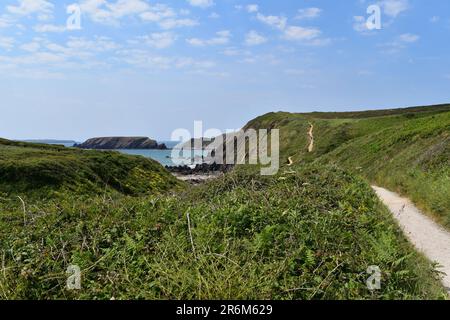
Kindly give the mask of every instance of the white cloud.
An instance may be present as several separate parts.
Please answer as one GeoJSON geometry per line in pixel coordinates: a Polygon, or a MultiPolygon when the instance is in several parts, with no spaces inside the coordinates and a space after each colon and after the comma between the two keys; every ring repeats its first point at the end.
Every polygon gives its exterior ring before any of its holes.
{"type": "Polygon", "coordinates": [[[15,40],[13,38],[9,37],[0,37],[0,48],[7,50],[11,50],[14,46],[15,40]]]}
{"type": "Polygon", "coordinates": [[[372,35],[374,34],[376,30],[369,30],[369,28],[367,26],[367,22],[366,17],[362,16],[354,16],[353,19],[353,28],[354,30],[362,35],[372,35]]]}
{"type": "Polygon", "coordinates": [[[314,28],[308,28],[297,26],[289,26],[285,31],[283,37],[287,40],[297,41],[312,40],[318,38],[322,32],[318,29],[314,28]]]}
{"type": "Polygon", "coordinates": [[[320,15],[322,11],[320,8],[312,7],[310,8],[302,9],[298,10],[298,15],[297,13],[296,19],[302,20],[303,19],[311,19],[318,18],[320,15]]]}
{"type": "Polygon", "coordinates": [[[198,25],[198,22],[194,20],[190,19],[166,19],[168,20],[164,20],[159,23],[160,27],[164,29],[171,29],[183,27],[192,27],[198,25]]]}
{"type": "Polygon", "coordinates": [[[24,16],[33,14],[37,13],[43,15],[43,17],[52,13],[54,6],[52,3],[46,0],[18,0],[18,5],[14,6],[15,5],[10,5],[6,7],[7,11],[13,14],[24,16]]]}
{"type": "Polygon", "coordinates": [[[108,51],[116,49],[120,47],[119,45],[109,38],[105,37],[97,37],[93,40],[88,40],[84,38],[80,37],[71,37],[66,44],[69,49],[96,51],[99,52],[108,51]]]}
{"type": "Polygon", "coordinates": [[[219,19],[220,17],[220,15],[216,12],[214,12],[210,14],[209,17],[209,18],[214,19],[219,19]]]}
{"type": "Polygon", "coordinates": [[[184,15],[185,16],[190,15],[191,11],[188,9],[180,9],[179,12],[180,15],[184,15]]]}
{"type": "Polygon", "coordinates": [[[399,40],[402,42],[407,43],[412,43],[417,42],[420,38],[419,36],[414,34],[407,33],[399,36],[399,40]]]}
{"type": "Polygon", "coordinates": [[[270,15],[266,16],[260,13],[258,13],[256,17],[257,19],[263,23],[275,28],[281,29],[281,30],[285,29],[285,28],[287,24],[287,19],[286,17],[270,15]]]}
{"type": "Polygon", "coordinates": [[[278,65],[282,62],[281,61],[278,57],[272,54],[266,54],[260,55],[250,54],[252,55],[247,55],[242,59],[238,61],[239,63],[252,64],[258,63],[268,65],[268,64],[273,65],[278,65]]]}
{"type": "Polygon", "coordinates": [[[0,57],[0,61],[10,63],[16,66],[21,65],[37,65],[61,63],[65,61],[65,56],[57,54],[48,52],[36,52],[32,54],[24,56],[6,57],[0,57]]]}
{"type": "MultiPolygon", "coordinates": [[[[179,18],[177,13],[170,7],[164,4],[156,4],[144,12],[140,14],[140,18],[144,21],[157,23],[161,28],[166,30],[171,29],[182,27],[190,27],[198,25],[198,21],[188,18],[179,18]]],[[[188,12],[184,12],[183,16],[189,14],[188,12]]]]}
{"type": "Polygon", "coordinates": [[[117,0],[114,2],[103,0],[83,0],[80,4],[81,11],[91,19],[95,22],[102,23],[113,24],[117,24],[121,18],[128,16],[136,15],[144,12],[150,9],[150,5],[146,1],[142,0],[117,0]]]}
{"type": "Polygon", "coordinates": [[[40,43],[38,42],[29,42],[31,43],[27,43],[20,46],[21,49],[30,52],[34,52],[38,51],[41,47],[40,43]]]}
{"type": "Polygon", "coordinates": [[[203,40],[196,38],[188,38],[190,39],[186,39],[186,42],[191,45],[194,46],[198,46],[198,47],[202,46],[206,45],[205,44],[204,40],[203,40]]]}
{"type": "Polygon", "coordinates": [[[385,43],[380,45],[381,49],[383,47],[382,52],[388,54],[395,54],[404,49],[409,45],[419,41],[420,37],[420,36],[414,34],[406,33],[397,37],[397,39],[391,42],[385,43]]]}
{"type": "Polygon", "coordinates": [[[223,30],[216,33],[219,37],[225,37],[230,38],[231,36],[231,32],[228,30],[223,30]]]}
{"type": "Polygon", "coordinates": [[[253,54],[248,50],[244,50],[234,47],[228,47],[221,53],[227,56],[250,56],[253,54]]]}
{"type": "MultiPolygon", "coordinates": [[[[56,52],[65,54],[68,56],[72,55],[71,54],[71,49],[63,45],[58,44],[51,42],[43,41],[41,45],[40,43],[40,46],[44,46],[47,49],[53,52],[56,52]]],[[[91,55],[90,53],[89,56],[91,55]]]]}
{"type": "MultiPolygon", "coordinates": [[[[256,19],[263,23],[281,31],[282,33],[282,38],[286,40],[293,41],[301,42],[304,44],[311,46],[322,46],[327,45],[331,43],[331,39],[320,38],[321,33],[320,29],[311,27],[293,26],[288,24],[288,20],[285,16],[269,15],[264,15],[258,12],[256,16],[256,19]]],[[[318,15],[317,10],[312,10],[309,12],[309,16],[318,15]]]]}
{"type": "Polygon", "coordinates": [[[259,6],[256,4],[250,4],[249,6],[248,4],[246,8],[247,12],[251,13],[255,13],[259,11],[259,6]]]}
{"type": "Polygon", "coordinates": [[[394,18],[398,16],[401,13],[409,9],[410,5],[408,0],[383,0],[379,2],[379,4],[383,9],[384,13],[389,16],[394,18]]]}
{"type": "Polygon", "coordinates": [[[176,40],[176,36],[173,33],[169,32],[164,32],[160,33],[153,33],[149,35],[145,36],[139,37],[139,40],[142,41],[148,45],[155,48],[160,49],[168,48],[174,44],[176,40]]]}
{"type": "Polygon", "coordinates": [[[198,69],[208,69],[212,68],[216,66],[216,63],[212,61],[208,60],[198,60],[191,58],[175,58],[177,59],[173,59],[174,63],[173,65],[177,68],[181,68],[192,67],[198,69]]]}
{"type": "Polygon", "coordinates": [[[309,41],[308,40],[305,44],[305,45],[312,46],[317,46],[317,47],[321,46],[325,46],[330,45],[333,41],[333,39],[329,38],[316,38],[309,41]]]}
{"type": "Polygon", "coordinates": [[[206,8],[210,7],[214,5],[214,1],[212,0],[187,0],[190,5],[195,7],[206,8]]]}
{"type": "Polygon", "coordinates": [[[245,40],[245,44],[249,46],[254,46],[262,44],[267,42],[267,38],[257,33],[257,32],[253,30],[246,34],[245,40]]]}
{"type": "Polygon", "coordinates": [[[19,60],[11,59],[8,57],[0,56],[0,62],[6,62],[6,64],[0,64],[0,74],[7,75],[8,78],[31,79],[35,80],[52,79],[64,79],[64,74],[59,72],[55,72],[47,70],[39,70],[27,67],[24,68],[14,63],[19,60]]]}
{"type": "Polygon", "coordinates": [[[121,17],[131,15],[142,12],[150,8],[147,2],[142,0],[118,0],[117,2],[109,4],[106,6],[109,8],[113,15],[120,18],[121,17]]]}
{"type": "Polygon", "coordinates": [[[50,63],[48,64],[60,63],[65,61],[65,57],[61,55],[51,53],[47,52],[38,52],[34,54],[33,57],[36,58],[36,61],[41,64],[45,64],[50,63]]]}
{"type": "Polygon", "coordinates": [[[123,62],[134,67],[143,68],[149,70],[153,70],[180,69],[203,70],[211,69],[216,66],[215,62],[208,60],[198,60],[187,57],[173,57],[154,55],[152,53],[145,50],[135,49],[118,50],[118,58],[123,62]]]}
{"type": "Polygon", "coordinates": [[[197,38],[192,38],[186,39],[187,43],[193,46],[199,46],[197,47],[212,45],[225,45],[229,43],[232,35],[230,31],[226,30],[216,32],[216,36],[210,39],[205,40],[197,38]]]}
{"type": "Polygon", "coordinates": [[[41,78],[55,78],[62,74],[67,74],[67,70],[72,70],[91,69],[95,67],[104,67],[109,65],[115,59],[110,55],[106,58],[97,56],[106,51],[111,51],[121,48],[110,39],[103,37],[95,37],[92,39],[70,37],[69,40],[62,44],[52,42],[44,37],[36,37],[31,41],[17,46],[22,50],[18,50],[14,56],[0,55],[0,68],[9,67],[9,76],[14,77],[16,76],[36,79],[41,78]]]}
{"type": "Polygon", "coordinates": [[[34,30],[35,31],[41,33],[55,33],[67,31],[65,26],[61,26],[50,24],[44,24],[42,25],[38,25],[33,28],[34,30]]]}
{"type": "MultiPolygon", "coordinates": [[[[398,15],[410,8],[409,0],[383,0],[376,3],[383,9],[383,11],[385,16],[392,18],[384,20],[389,20],[383,26],[389,26],[398,15]]],[[[367,17],[363,16],[353,16],[353,29],[363,35],[373,35],[376,30],[369,30],[367,26],[367,17]]]]}
{"type": "Polygon", "coordinates": [[[154,22],[159,22],[165,19],[169,19],[176,18],[177,16],[176,12],[170,7],[166,5],[162,4],[156,4],[144,12],[140,14],[141,19],[145,21],[154,22]]]}
{"type": "Polygon", "coordinates": [[[7,28],[13,25],[13,22],[10,17],[3,15],[4,16],[0,16],[0,28],[7,28]]]}
{"type": "Polygon", "coordinates": [[[172,59],[168,57],[158,56],[153,55],[145,50],[132,49],[134,50],[127,49],[118,51],[118,55],[119,55],[118,59],[122,62],[134,66],[141,68],[154,69],[166,69],[170,68],[172,63],[172,59]]]}
{"type": "Polygon", "coordinates": [[[358,32],[363,33],[367,31],[368,31],[366,20],[367,19],[363,16],[354,16],[353,19],[353,29],[358,32]]]}

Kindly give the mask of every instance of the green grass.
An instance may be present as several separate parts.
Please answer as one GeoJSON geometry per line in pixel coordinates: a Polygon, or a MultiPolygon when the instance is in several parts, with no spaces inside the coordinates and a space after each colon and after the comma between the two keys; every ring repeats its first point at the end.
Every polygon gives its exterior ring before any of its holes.
{"type": "Polygon", "coordinates": [[[255,119],[248,124],[246,128],[260,128],[267,127],[280,129],[280,140],[281,156],[285,159],[292,156],[296,163],[304,163],[316,162],[324,164],[334,163],[364,177],[370,182],[389,188],[411,198],[418,206],[445,226],[450,228],[450,105],[375,111],[343,113],[317,113],[305,114],[271,113],[255,119]],[[315,148],[313,153],[307,153],[308,140],[307,134],[310,122],[314,124],[315,148]]]}
{"type": "Polygon", "coordinates": [[[358,171],[372,182],[382,185],[411,198],[413,202],[432,215],[445,226],[450,227],[450,112],[443,114],[405,121],[386,129],[360,137],[348,142],[326,155],[321,161],[326,162],[335,162],[354,171],[358,171]]]}
{"type": "Polygon", "coordinates": [[[123,155],[116,152],[105,152],[80,150],[59,146],[39,145],[0,140],[0,192],[5,194],[18,195],[24,194],[28,196],[43,197],[52,197],[59,194],[70,193],[78,195],[84,194],[88,195],[97,194],[106,190],[112,190],[129,195],[164,192],[181,184],[160,165],[154,161],[140,157],[123,155]]]}
{"type": "Polygon", "coordinates": [[[154,161],[112,152],[89,151],[0,140],[0,299],[315,299],[433,299],[446,298],[433,265],[411,247],[387,210],[378,200],[368,183],[376,183],[406,195],[445,225],[449,225],[449,105],[396,110],[343,113],[321,113],[305,114],[271,113],[251,121],[245,128],[280,128],[282,158],[294,157],[295,165],[283,166],[277,176],[261,177],[256,167],[240,167],[221,178],[195,188],[187,188],[154,161]],[[78,264],[82,271],[82,291],[66,290],[67,267],[78,264]],[[367,267],[378,265],[382,272],[382,290],[370,291],[366,288],[367,267]],[[307,133],[310,122],[314,124],[315,152],[307,153],[307,133]]]}
{"type": "Polygon", "coordinates": [[[408,245],[386,210],[382,207],[365,181],[334,167],[308,166],[284,170],[274,177],[261,177],[255,170],[244,168],[198,188],[170,196],[126,197],[122,196],[94,197],[84,202],[73,198],[55,201],[36,202],[26,208],[25,217],[21,203],[13,199],[1,200],[0,231],[0,259],[3,270],[0,274],[0,299],[17,299],[165,299],[437,299],[445,296],[431,265],[408,245]],[[82,271],[82,291],[66,290],[66,268],[72,264],[79,265],[82,271]],[[371,265],[378,265],[382,271],[382,290],[371,292],[366,288],[367,268],[371,265]],[[190,217],[191,241],[187,213],[190,217]]]}

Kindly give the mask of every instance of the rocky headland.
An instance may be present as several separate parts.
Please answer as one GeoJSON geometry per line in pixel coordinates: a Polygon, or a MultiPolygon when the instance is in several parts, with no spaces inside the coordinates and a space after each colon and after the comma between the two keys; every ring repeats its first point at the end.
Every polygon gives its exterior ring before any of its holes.
{"type": "Polygon", "coordinates": [[[114,150],[112,149],[152,149],[167,150],[166,144],[160,144],[156,141],[147,137],[100,137],[98,138],[93,138],[89,139],[83,143],[74,145],[74,147],[85,149],[114,150]]]}

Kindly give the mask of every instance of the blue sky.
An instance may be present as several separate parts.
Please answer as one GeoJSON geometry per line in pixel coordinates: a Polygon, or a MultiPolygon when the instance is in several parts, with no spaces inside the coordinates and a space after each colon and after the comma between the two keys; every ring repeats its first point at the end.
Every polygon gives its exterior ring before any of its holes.
{"type": "Polygon", "coordinates": [[[153,1],[147,0],[82,0],[78,1],[32,0],[3,0],[0,5],[0,136],[14,139],[37,138],[67,138],[81,140],[95,136],[126,135],[143,135],[166,140],[176,128],[192,129],[194,120],[202,120],[206,128],[237,129],[254,117],[268,112],[281,110],[295,112],[375,109],[450,102],[450,2],[446,0],[288,0],[270,1],[202,0],[153,1]],[[74,4],[81,10],[81,30],[67,29],[67,7],[74,4]],[[369,5],[377,5],[381,12],[381,30],[369,30],[366,26],[369,5]]]}

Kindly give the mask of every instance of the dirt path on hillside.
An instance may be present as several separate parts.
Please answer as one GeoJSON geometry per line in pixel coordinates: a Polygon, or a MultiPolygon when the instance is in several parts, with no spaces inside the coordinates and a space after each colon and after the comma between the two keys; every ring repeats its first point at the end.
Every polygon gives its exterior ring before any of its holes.
{"type": "Polygon", "coordinates": [[[450,233],[426,216],[418,209],[414,205],[409,199],[400,197],[398,194],[379,187],[372,186],[381,200],[390,210],[406,235],[410,242],[430,260],[439,264],[438,270],[446,274],[442,281],[450,295],[450,233]]]}
{"type": "Polygon", "coordinates": [[[288,160],[288,166],[292,166],[294,162],[293,161],[292,157],[289,157],[288,160]]]}
{"type": "MultiPolygon", "coordinates": [[[[308,132],[309,141],[308,152],[310,153],[313,151],[314,147],[314,136],[313,132],[314,130],[314,126],[311,122],[310,124],[310,128],[308,132]]],[[[292,166],[294,163],[292,155],[291,157],[288,157],[288,166],[292,166]]]]}
{"type": "Polygon", "coordinates": [[[309,138],[310,142],[308,148],[308,152],[313,152],[314,146],[314,136],[313,132],[314,130],[314,126],[311,122],[310,124],[310,129],[308,133],[309,138]]]}

